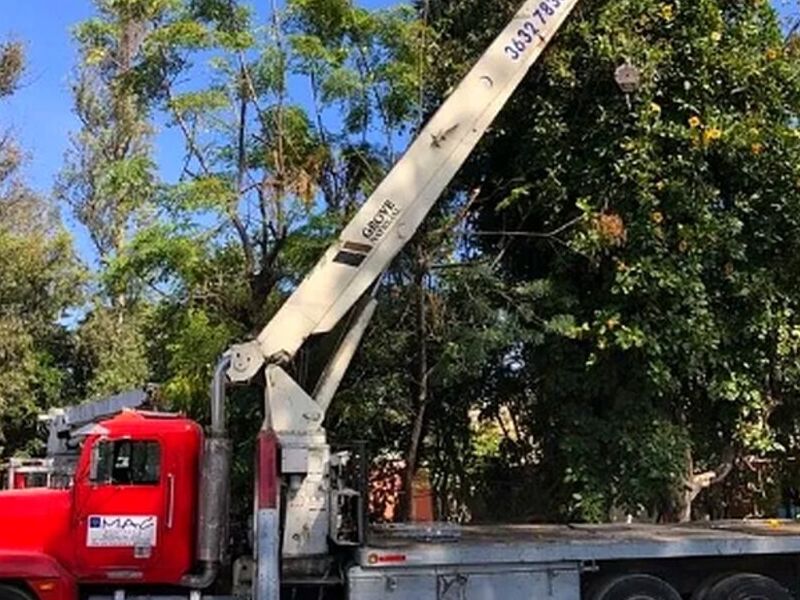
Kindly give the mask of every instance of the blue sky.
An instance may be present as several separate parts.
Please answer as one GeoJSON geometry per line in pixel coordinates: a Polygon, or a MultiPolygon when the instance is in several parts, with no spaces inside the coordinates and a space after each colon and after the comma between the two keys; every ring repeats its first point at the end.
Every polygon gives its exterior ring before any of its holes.
{"type": "Polygon", "coordinates": [[[77,129],[77,121],[72,114],[69,87],[69,75],[75,63],[75,51],[70,39],[70,29],[76,23],[90,16],[92,7],[87,0],[26,0],[22,2],[7,2],[0,21],[0,39],[13,38],[25,43],[29,69],[24,76],[22,89],[11,99],[0,103],[0,127],[10,127],[30,157],[25,170],[32,185],[43,193],[50,190],[54,173],[59,169],[70,131],[77,129]]]}

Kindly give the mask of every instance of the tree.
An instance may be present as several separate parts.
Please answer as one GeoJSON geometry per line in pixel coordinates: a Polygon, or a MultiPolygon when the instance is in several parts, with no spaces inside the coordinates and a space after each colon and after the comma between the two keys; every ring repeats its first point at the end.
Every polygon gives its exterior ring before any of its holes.
{"type": "Polygon", "coordinates": [[[444,219],[446,236],[443,241],[442,229],[425,232],[386,275],[378,297],[380,307],[329,416],[329,429],[341,440],[365,440],[371,456],[399,459],[404,466],[402,495],[395,518],[407,519],[411,513],[411,497],[415,473],[427,469],[436,495],[436,515],[442,519],[468,520],[475,514],[486,515],[473,500],[486,475],[484,443],[495,443],[475,427],[474,416],[481,406],[487,379],[503,358],[508,347],[521,339],[516,317],[509,310],[498,310],[504,295],[488,265],[456,262],[453,244],[459,238],[444,219]]]}
{"type": "MultiPolygon", "coordinates": [[[[168,9],[170,2],[97,0],[98,16],[80,25],[75,34],[80,50],[81,62],[73,87],[75,111],[83,127],[74,137],[57,189],[60,199],[70,206],[77,220],[87,229],[100,265],[107,265],[121,254],[132,236],[152,216],[156,179],[150,140],[153,131],[148,115],[154,100],[143,82],[145,73],[152,68],[144,49],[168,9]]],[[[103,279],[78,333],[79,347],[87,394],[92,396],[121,391],[144,383],[149,375],[144,327],[147,316],[139,302],[143,292],[134,280],[103,279]]]]}
{"type": "Polygon", "coordinates": [[[119,281],[132,274],[181,306],[170,315],[184,325],[188,309],[198,323],[226,330],[229,340],[261,329],[284,296],[301,278],[347,215],[379,178],[386,157],[392,155],[391,140],[372,142],[370,131],[399,132],[412,105],[398,100],[407,86],[410,37],[414,35],[413,15],[407,10],[374,14],[342,2],[292,2],[285,13],[274,13],[265,39],[260,39],[249,11],[235,3],[202,2],[176,7],[144,47],[145,56],[155,67],[147,71],[155,97],[186,146],[180,180],[162,196],[160,206],[169,220],[152,223],[108,270],[119,281]],[[310,105],[292,97],[285,81],[296,78],[310,86],[313,98],[310,105]],[[192,63],[200,51],[213,58],[203,68],[192,63]],[[207,73],[187,80],[186,74],[207,73]]]}
{"type": "MultiPolygon", "coordinates": [[[[82,274],[73,251],[71,240],[60,221],[54,208],[25,185],[19,171],[24,154],[7,131],[0,136],[0,378],[4,382],[0,391],[0,451],[5,455],[40,451],[36,433],[36,416],[51,406],[56,405],[73,392],[70,372],[72,348],[68,333],[62,321],[67,311],[80,297],[82,274]]],[[[0,96],[11,94],[24,66],[22,49],[17,43],[0,46],[0,96]]]]}
{"type": "MultiPolygon", "coordinates": [[[[183,143],[185,151],[178,181],[161,186],[154,220],[139,229],[103,269],[103,281],[147,291],[152,319],[147,327],[152,373],[161,382],[174,406],[202,418],[207,408],[207,391],[213,365],[225,347],[262,329],[278,306],[310,268],[344,222],[380,178],[408,124],[416,117],[417,91],[415,76],[420,58],[419,24],[410,8],[371,12],[338,0],[290,2],[285,10],[273,10],[265,31],[242,3],[209,1],[172,3],[142,44],[136,85],[142,98],[152,100],[183,143]]],[[[252,396],[231,402],[230,423],[234,439],[245,440],[237,449],[236,489],[244,488],[254,432],[260,426],[262,399],[252,396]]],[[[301,373],[306,355],[294,366],[301,373]]],[[[235,497],[250,497],[243,489],[235,497]]]]}
{"type": "MultiPolygon", "coordinates": [[[[504,394],[494,394],[493,405],[511,407],[534,446],[544,487],[549,490],[545,514],[595,520],[607,518],[614,507],[685,519],[699,490],[729,473],[735,457],[792,451],[797,401],[797,330],[798,151],[798,82],[795,38],[784,40],[774,8],[769,3],[708,0],[692,3],[625,0],[586,2],[575,12],[462,174],[459,189],[481,188],[471,222],[474,246],[487,256],[498,255],[498,273],[526,327],[528,341],[508,351],[518,358],[496,365],[504,394]],[[627,60],[642,72],[642,85],[626,99],[614,82],[614,70],[627,60]]],[[[511,10],[486,13],[478,2],[431,2],[433,22],[440,33],[440,82],[451,82],[464,68],[464,48],[479,49],[511,10]]]]}

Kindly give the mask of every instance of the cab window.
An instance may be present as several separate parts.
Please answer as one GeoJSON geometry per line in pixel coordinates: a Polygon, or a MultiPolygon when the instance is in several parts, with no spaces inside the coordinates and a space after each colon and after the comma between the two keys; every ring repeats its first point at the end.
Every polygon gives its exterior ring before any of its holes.
{"type": "Polygon", "coordinates": [[[93,450],[90,481],[94,483],[118,485],[154,485],[159,483],[160,473],[160,444],[155,441],[123,440],[101,440],[96,443],[93,450]]]}

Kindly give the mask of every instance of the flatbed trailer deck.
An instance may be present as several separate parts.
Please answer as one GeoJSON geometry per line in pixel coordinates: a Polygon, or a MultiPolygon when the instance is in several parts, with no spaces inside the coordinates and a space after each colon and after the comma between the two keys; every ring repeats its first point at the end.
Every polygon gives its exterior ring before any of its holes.
{"type": "Polygon", "coordinates": [[[367,544],[356,553],[356,564],[348,575],[351,598],[445,599],[496,598],[507,600],[542,598],[569,600],[592,597],[587,591],[595,582],[625,574],[638,573],[659,576],[688,598],[702,586],[702,582],[719,574],[737,571],[767,575],[794,592],[799,587],[800,523],[786,520],[700,521],[686,524],[525,525],[467,526],[446,532],[445,539],[438,539],[424,531],[382,529],[371,532],[367,544]]]}
{"type": "Polygon", "coordinates": [[[390,563],[408,565],[443,565],[480,564],[488,562],[532,562],[595,561],[627,559],[691,557],[739,554],[767,554],[800,553],[800,523],[789,521],[727,521],[684,524],[528,525],[467,526],[460,529],[460,538],[449,541],[423,541],[384,532],[372,534],[366,546],[359,551],[359,565],[366,567],[390,563]]]}

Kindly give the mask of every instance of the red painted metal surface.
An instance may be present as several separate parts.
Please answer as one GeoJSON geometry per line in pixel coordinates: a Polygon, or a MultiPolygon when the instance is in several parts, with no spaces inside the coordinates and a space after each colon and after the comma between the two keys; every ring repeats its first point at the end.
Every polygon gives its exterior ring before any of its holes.
{"type": "Polygon", "coordinates": [[[4,532],[0,538],[0,554],[26,552],[38,552],[46,556],[58,557],[62,553],[61,546],[69,532],[69,524],[71,500],[71,493],[67,490],[52,490],[44,488],[31,488],[27,489],[13,490],[0,492],[0,531],[4,532]]]}
{"type": "Polygon", "coordinates": [[[189,419],[131,412],[126,412],[96,426],[84,443],[73,488],[68,490],[29,489],[0,492],[0,579],[23,579],[45,600],[72,600],[76,583],[105,583],[120,582],[162,584],[177,584],[182,576],[192,569],[196,535],[197,483],[202,435],[200,427],[189,419]],[[90,481],[92,450],[99,441],[136,440],[156,442],[160,450],[160,463],[157,481],[149,484],[118,485],[90,481]],[[112,520],[126,516],[156,520],[155,545],[151,547],[124,545],[112,547],[89,547],[89,526],[101,516],[112,520]],[[53,578],[59,585],[36,584],[40,578],[53,578]]]}
{"type": "Polygon", "coordinates": [[[74,577],[57,561],[52,557],[40,552],[30,551],[16,551],[0,550],[0,580],[23,580],[41,600],[75,600],[77,596],[77,587],[74,577]]]}
{"type": "Polygon", "coordinates": [[[278,505],[279,484],[278,463],[279,442],[275,431],[259,431],[257,442],[257,462],[256,482],[259,509],[276,509],[278,505]]]}

